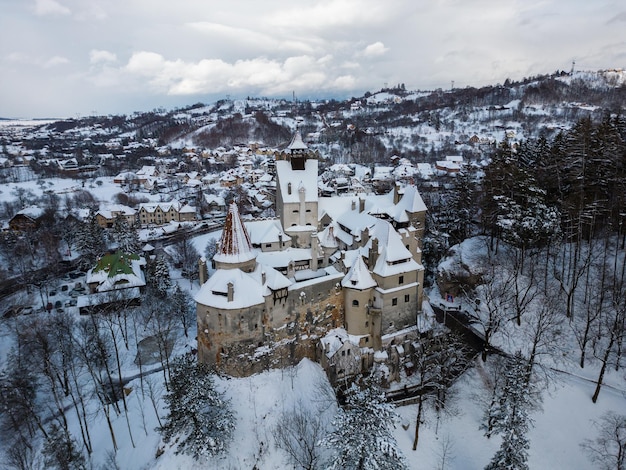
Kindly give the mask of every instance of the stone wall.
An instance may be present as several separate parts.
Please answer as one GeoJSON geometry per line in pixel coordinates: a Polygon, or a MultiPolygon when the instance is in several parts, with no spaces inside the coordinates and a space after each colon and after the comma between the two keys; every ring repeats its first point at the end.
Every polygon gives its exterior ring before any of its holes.
{"type": "Polygon", "coordinates": [[[198,306],[198,356],[200,361],[212,364],[220,371],[233,376],[248,376],[268,369],[296,364],[305,357],[316,361],[316,347],[320,337],[324,336],[329,330],[343,325],[343,306],[344,298],[342,289],[335,287],[338,281],[335,276],[329,276],[328,280],[309,284],[298,290],[290,291],[287,299],[268,308],[273,302],[268,296],[268,303],[245,310],[227,313],[203,306],[198,306]],[[218,330],[220,314],[222,321],[228,319],[229,323],[224,323],[218,330]]]}

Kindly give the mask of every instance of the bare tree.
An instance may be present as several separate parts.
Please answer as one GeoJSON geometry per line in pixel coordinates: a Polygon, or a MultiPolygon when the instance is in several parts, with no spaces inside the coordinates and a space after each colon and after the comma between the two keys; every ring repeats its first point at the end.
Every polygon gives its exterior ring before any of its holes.
{"type": "Polygon", "coordinates": [[[307,470],[313,470],[319,467],[321,456],[321,448],[320,441],[325,432],[320,412],[310,408],[305,404],[298,402],[292,410],[282,412],[273,433],[277,447],[286,452],[292,464],[297,467],[307,470]]]}
{"type": "Polygon", "coordinates": [[[580,446],[585,450],[591,461],[598,465],[597,468],[605,470],[622,470],[626,469],[626,416],[610,411],[602,416],[601,420],[593,422],[594,427],[598,430],[598,436],[594,439],[586,439],[580,446]]]}
{"type": "Polygon", "coordinates": [[[467,297],[474,300],[469,302],[470,314],[475,323],[479,326],[484,336],[484,348],[481,355],[482,360],[486,361],[493,335],[500,331],[505,323],[515,318],[514,309],[516,294],[515,285],[517,281],[514,272],[507,269],[496,259],[493,251],[489,250],[489,254],[482,269],[482,283],[467,297]]]}

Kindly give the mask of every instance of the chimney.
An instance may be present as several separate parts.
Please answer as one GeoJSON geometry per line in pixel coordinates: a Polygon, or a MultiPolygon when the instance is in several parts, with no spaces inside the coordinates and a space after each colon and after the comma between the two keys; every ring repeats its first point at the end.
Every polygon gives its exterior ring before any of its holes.
{"type": "Polygon", "coordinates": [[[287,186],[287,191],[289,195],[291,194],[292,190],[292,185],[290,181],[287,186]]]}
{"type": "Polygon", "coordinates": [[[368,262],[370,271],[371,270],[373,269],[377,261],[378,255],[378,242],[377,238],[372,238],[372,241],[371,246],[369,251],[368,262]]]}
{"type": "Polygon", "coordinates": [[[359,198],[359,211],[360,213],[364,212],[365,206],[365,200],[363,198],[359,198]]]}
{"type": "Polygon", "coordinates": [[[234,286],[232,282],[228,282],[227,287],[227,300],[228,302],[232,302],[234,299],[234,286]]]}
{"type": "Polygon", "coordinates": [[[393,203],[397,205],[400,200],[399,189],[399,184],[395,182],[394,186],[393,199],[393,203]]]}
{"type": "Polygon", "coordinates": [[[311,257],[312,255],[311,264],[311,271],[318,271],[319,242],[317,232],[313,232],[311,235],[311,257]]]}
{"type": "Polygon", "coordinates": [[[293,261],[291,261],[288,263],[287,272],[287,277],[290,278],[294,278],[295,274],[295,267],[293,261]]]}
{"type": "Polygon", "coordinates": [[[370,236],[369,231],[369,227],[367,227],[361,231],[361,246],[365,246],[369,240],[370,236]]]}
{"type": "Polygon", "coordinates": [[[282,232],[278,234],[279,246],[279,251],[282,251],[283,249],[283,234],[282,232]]]}
{"type": "Polygon", "coordinates": [[[265,285],[266,281],[266,272],[264,271],[262,271],[261,275],[262,285],[265,285]]]}
{"type": "Polygon", "coordinates": [[[200,257],[198,264],[199,276],[199,281],[200,285],[202,285],[207,281],[208,277],[208,272],[207,267],[206,260],[204,257],[200,257]]]}

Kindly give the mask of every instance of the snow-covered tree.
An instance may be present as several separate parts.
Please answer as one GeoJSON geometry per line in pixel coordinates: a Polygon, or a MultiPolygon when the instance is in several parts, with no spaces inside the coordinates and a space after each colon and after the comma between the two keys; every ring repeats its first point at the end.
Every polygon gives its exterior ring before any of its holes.
{"type": "Polygon", "coordinates": [[[345,405],[339,410],[334,423],[335,428],[325,440],[325,444],[333,450],[335,455],[328,469],[363,469],[395,470],[407,467],[392,432],[396,416],[392,405],[386,402],[384,394],[376,384],[366,381],[360,385],[353,383],[346,393],[345,405]]]}
{"type": "Polygon", "coordinates": [[[217,251],[218,242],[216,238],[214,237],[209,238],[209,239],[205,248],[205,256],[206,260],[210,262],[213,258],[217,251]]]}
{"type": "Polygon", "coordinates": [[[183,291],[178,284],[176,284],[170,297],[172,305],[172,309],[181,321],[184,331],[185,337],[189,337],[189,329],[193,322],[195,322],[195,307],[190,298],[189,294],[183,291]]]}
{"type": "Polygon", "coordinates": [[[77,447],[76,443],[67,430],[60,427],[53,423],[50,428],[46,442],[43,450],[44,460],[46,468],[52,468],[60,470],[86,470],[87,466],[84,456],[77,447]]]}
{"type": "Polygon", "coordinates": [[[102,255],[106,250],[107,246],[104,231],[99,225],[96,219],[96,213],[92,210],[87,219],[79,227],[75,237],[74,243],[76,248],[83,256],[83,264],[85,268],[92,268],[98,257],[102,255]]]}
{"type": "Polygon", "coordinates": [[[502,439],[501,446],[487,466],[485,470],[498,470],[502,469],[515,470],[523,470],[528,469],[528,450],[530,446],[527,436],[529,429],[533,422],[530,414],[537,404],[537,396],[536,389],[533,383],[527,380],[528,365],[527,360],[518,352],[510,358],[505,371],[505,377],[501,388],[496,391],[496,399],[492,401],[490,407],[485,416],[486,423],[483,427],[488,437],[494,434],[500,435],[502,439]]]}
{"type": "Polygon", "coordinates": [[[173,365],[171,373],[170,392],[164,397],[169,411],[162,426],[157,428],[166,443],[175,440],[177,447],[176,453],[185,453],[191,455],[196,459],[206,456],[213,456],[225,451],[231,441],[234,427],[234,417],[229,402],[223,395],[215,389],[213,377],[207,365],[196,362],[195,358],[189,354],[178,357],[173,365]]]}
{"type": "Polygon", "coordinates": [[[194,246],[191,235],[187,230],[180,233],[178,240],[177,240],[172,247],[172,256],[175,262],[181,269],[183,276],[191,279],[195,279],[198,269],[198,260],[200,256],[194,246]]]}
{"type": "Polygon", "coordinates": [[[112,229],[112,238],[117,244],[119,250],[125,253],[134,254],[140,250],[140,242],[138,234],[134,228],[130,226],[126,218],[122,215],[118,214],[115,219],[112,229]]]}
{"type": "Polygon", "coordinates": [[[164,298],[166,297],[168,292],[171,287],[171,280],[169,268],[166,262],[161,256],[157,256],[153,263],[151,263],[148,270],[147,283],[159,297],[164,298]]]}

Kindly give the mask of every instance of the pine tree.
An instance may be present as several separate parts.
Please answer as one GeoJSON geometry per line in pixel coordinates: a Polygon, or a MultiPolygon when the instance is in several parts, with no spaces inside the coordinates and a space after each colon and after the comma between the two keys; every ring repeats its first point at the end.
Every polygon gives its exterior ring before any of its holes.
{"type": "Polygon", "coordinates": [[[339,411],[334,423],[335,429],[325,441],[326,445],[335,451],[334,459],[329,468],[334,469],[366,469],[394,470],[406,468],[404,458],[401,454],[391,430],[395,416],[392,405],[386,403],[384,394],[375,384],[366,382],[359,386],[353,383],[346,393],[346,403],[339,411]]]}
{"type": "Polygon", "coordinates": [[[532,424],[532,420],[529,415],[536,404],[536,389],[532,382],[528,381],[528,363],[518,351],[509,361],[505,373],[505,379],[500,390],[496,390],[496,398],[492,402],[485,419],[487,423],[484,427],[487,436],[494,434],[501,435],[502,441],[501,446],[487,466],[485,470],[525,470],[529,468],[527,463],[528,457],[529,442],[526,436],[532,424]]]}
{"type": "Polygon", "coordinates": [[[112,229],[112,235],[114,240],[117,244],[120,251],[130,254],[135,254],[139,252],[140,248],[140,242],[139,237],[135,229],[130,226],[126,218],[122,215],[118,214],[115,219],[112,229]]]}
{"type": "Polygon", "coordinates": [[[104,231],[99,225],[97,221],[95,212],[91,211],[88,217],[78,228],[75,239],[75,247],[82,255],[83,259],[82,263],[84,267],[89,268],[93,267],[98,257],[102,255],[106,250],[107,246],[104,231]]]}
{"type": "Polygon", "coordinates": [[[151,262],[147,281],[149,286],[152,287],[157,296],[161,298],[165,298],[170,290],[172,284],[168,265],[162,257],[158,256],[152,264],[151,262]]]}
{"type": "Polygon", "coordinates": [[[165,399],[169,412],[162,426],[156,429],[162,434],[164,442],[169,443],[174,437],[177,444],[176,453],[185,453],[191,455],[196,459],[206,456],[213,456],[224,452],[231,441],[234,427],[234,418],[229,401],[224,398],[223,394],[215,390],[213,378],[207,365],[198,363],[192,355],[183,355],[175,360],[171,370],[170,390],[165,399]]]}
{"type": "Polygon", "coordinates": [[[78,449],[76,443],[67,430],[60,427],[53,423],[50,428],[46,442],[43,449],[44,461],[46,468],[52,468],[60,470],[86,470],[87,467],[84,456],[78,449]]]}

